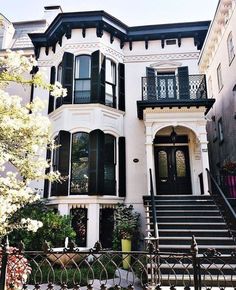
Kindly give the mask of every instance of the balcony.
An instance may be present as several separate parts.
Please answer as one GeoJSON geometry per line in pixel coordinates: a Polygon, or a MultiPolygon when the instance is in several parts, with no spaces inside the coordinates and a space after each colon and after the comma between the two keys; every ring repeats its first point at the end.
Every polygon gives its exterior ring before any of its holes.
{"type": "Polygon", "coordinates": [[[207,92],[205,75],[181,75],[163,74],[163,75],[147,77],[142,77],[142,101],[137,101],[138,111],[138,115],[139,119],[143,119],[143,110],[149,107],[153,108],[158,107],[177,107],[206,106],[206,112],[210,109],[214,102],[214,99],[207,99],[207,92]]]}

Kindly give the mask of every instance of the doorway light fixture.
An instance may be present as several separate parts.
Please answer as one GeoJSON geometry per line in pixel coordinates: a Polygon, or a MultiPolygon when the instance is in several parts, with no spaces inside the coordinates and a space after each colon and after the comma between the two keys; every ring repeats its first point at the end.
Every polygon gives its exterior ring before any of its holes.
{"type": "Polygon", "coordinates": [[[170,135],[170,138],[173,144],[175,145],[177,136],[177,134],[174,129],[174,127],[172,127],[172,131],[170,135]]]}

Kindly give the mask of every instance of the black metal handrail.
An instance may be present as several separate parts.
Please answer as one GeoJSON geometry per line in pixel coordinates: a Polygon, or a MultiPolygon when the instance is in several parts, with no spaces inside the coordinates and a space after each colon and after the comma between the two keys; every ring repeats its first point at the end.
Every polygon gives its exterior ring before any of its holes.
{"type": "Polygon", "coordinates": [[[152,214],[153,221],[154,237],[155,239],[159,239],[159,236],[158,227],[156,213],[155,202],[154,193],[153,184],[152,175],[152,171],[153,170],[149,169],[150,179],[150,190],[151,198],[152,214]]]}
{"type": "Polygon", "coordinates": [[[224,210],[224,216],[227,218],[226,221],[231,230],[235,231],[236,229],[236,214],[229,201],[228,200],[220,187],[217,182],[208,169],[206,169],[207,171],[209,183],[209,191],[216,203],[221,207],[223,206],[224,210]]]}
{"type": "Polygon", "coordinates": [[[163,102],[172,100],[173,101],[196,100],[207,99],[207,91],[205,75],[200,74],[198,75],[188,75],[183,80],[183,77],[176,75],[168,75],[148,77],[142,77],[142,100],[145,101],[156,102],[154,101],[163,102]]]}

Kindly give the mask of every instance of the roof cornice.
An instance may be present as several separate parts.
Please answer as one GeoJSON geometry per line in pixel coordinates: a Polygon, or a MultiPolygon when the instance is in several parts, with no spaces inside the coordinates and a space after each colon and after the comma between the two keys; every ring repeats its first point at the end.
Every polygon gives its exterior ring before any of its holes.
{"type": "Polygon", "coordinates": [[[233,6],[236,7],[235,3],[231,0],[219,0],[216,11],[214,17],[212,21],[203,46],[199,60],[199,65],[201,72],[205,72],[210,64],[213,57],[214,57],[214,53],[220,42],[223,35],[223,33],[226,28],[228,21],[232,14],[233,10],[233,6]]]}
{"type": "Polygon", "coordinates": [[[58,41],[59,43],[64,35],[69,39],[71,36],[71,30],[79,28],[83,30],[83,37],[87,28],[96,28],[98,37],[102,37],[104,31],[109,32],[112,38],[117,37],[121,42],[121,47],[123,47],[124,42],[140,41],[157,40],[161,40],[169,38],[177,38],[194,37],[195,43],[199,49],[202,45],[210,23],[210,21],[205,21],[181,23],[166,24],[150,25],[130,27],[111,15],[103,11],[89,11],[85,12],[78,12],[60,13],[54,20],[44,33],[31,33],[29,35],[33,43],[36,48],[54,46],[58,41]]]}

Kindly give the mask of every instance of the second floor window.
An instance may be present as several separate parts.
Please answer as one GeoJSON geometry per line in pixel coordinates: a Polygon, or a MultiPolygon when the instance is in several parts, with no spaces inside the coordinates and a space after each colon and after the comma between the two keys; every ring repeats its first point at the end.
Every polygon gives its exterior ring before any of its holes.
{"type": "Polygon", "coordinates": [[[75,87],[74,96],[74,103],[86,103],[90,102],[91,86],[91,57],[88,55],[80,55],[82,56],[77,56],[75,60],[75,82],[74,89],[75,87]]]}
{"type": "Polygon", "coordinates": [[[221,90],[223,86],[222,73],[221,68],[221,64],[219,64],[217,68],[217,74],[218,86],[219,92],[221,90]]]}
{"type": "Polygon", "coordinates": [[[228,55],[229,59],[229,63],[231,63],[235,55],[233,42],[232,33],[233,32],[231,32],[228,37],[227,40],[228,55]]]}
{"type": "Polygon", "coordinates": [[[115,96],[116,86],[116,64],[112,61],[110,59],[106,59],[106,64],[105,83],[105,93],[106,91],[105,100],[105,104],[112,107],[116,107],[116,100],[115,96]]]}

